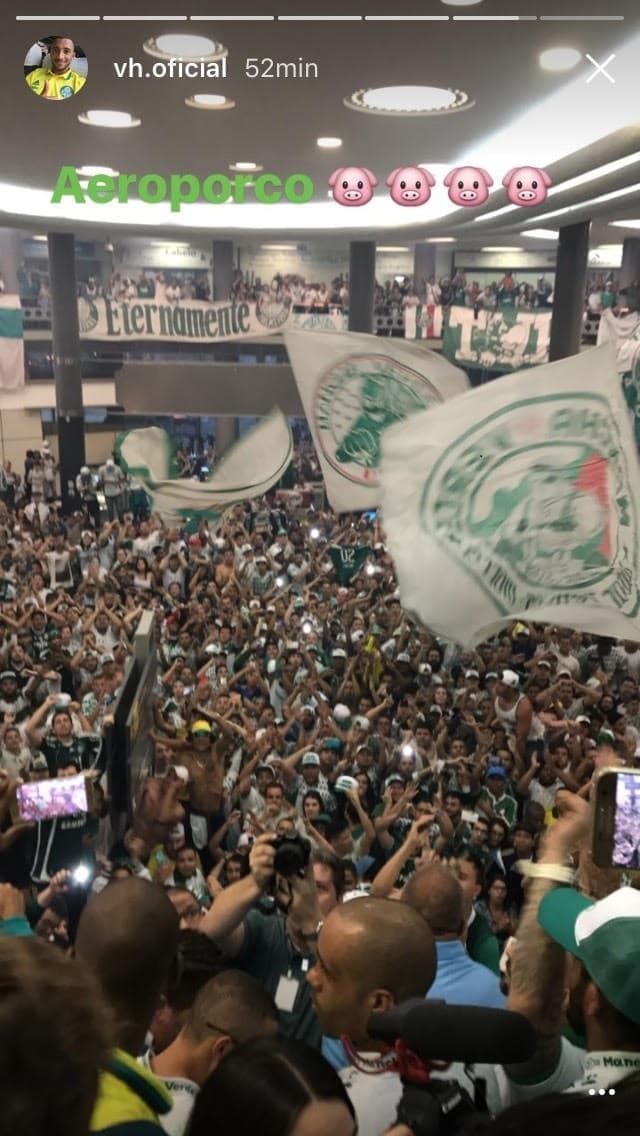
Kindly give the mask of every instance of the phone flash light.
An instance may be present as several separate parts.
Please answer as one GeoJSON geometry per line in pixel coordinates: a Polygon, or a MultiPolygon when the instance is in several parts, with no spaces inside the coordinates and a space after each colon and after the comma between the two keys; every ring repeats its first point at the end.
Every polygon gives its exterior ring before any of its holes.
{"type": "Polygon", "coordinates": [[[278,576],[276,579],[276,583],[278,587],[283,587],[285,584],[285,578],[282,576],[278,576]]]}
{"type": "Polygon", "coordinates": [[[368,564],[366,567],[366,574],[369,576],[373,576],[375,572],[375,568],[372,564],[368,564]]]}
{"type": "Polygon", "coordinates": [[[72,879],[76,884],[83,885],[87,883],[90,877],[90,869],[85,865],[81,864],[72,871],[72,879]]]}
{"type": "Polygon", "coordinates": [[[305,634],[310,634],[312,630],[312,625],[309,621],[305,621],[302,626],[302,629],[305,634]]]}
{"type": "Polygon", "coordinates": [[[410,744],[406,744],[402,746],[401,753],[403,757],[411,757],[414,753],[413,748],[410,744]]]}
{"type": "Polygon", "coordinates": [[[310,531],[310,536],[313,540],[317,540],[318,539],[320,535],[320,531],[317,527],[313,527],[310,531]]]}

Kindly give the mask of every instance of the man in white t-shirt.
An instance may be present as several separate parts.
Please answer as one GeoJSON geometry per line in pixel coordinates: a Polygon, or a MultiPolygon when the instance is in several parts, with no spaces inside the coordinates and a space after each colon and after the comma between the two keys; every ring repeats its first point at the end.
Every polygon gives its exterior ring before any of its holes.
{"type": "Polygon", "coordinates": [[[280,1018],[274,1000],[256,979],[238,970],[225,970],[207,983],[199,992],[182,1029],[175,1040],[157,1056],[148,1051],[139,1061],[166,1085],[173,1098],[173,1109],[159,1119],[168,1136],[182,1136],[187,1130],[196,1097],[201,1087],[217,1067],[226,1052],[238,1044],[259,1037],[276,1037],[280,1018]]]}
{"type": "MultiPolygon", "coordinates": [[[[499,1109],[554,1092],[604,1090],[640,1068],[640,969],[637,964],[640,939],[640,891],[624,886],[596,903],[570,886],[571,873],[566,859],[588,840],[591,823],[590,805],[573,794],[559,793],[557,803],[561,818],[549,829],[537,864],[533,866],[525,907],[518,929],[517,945],[512,957],[508,1008],[528,1016],[539,1038],[535,1056],[523,1065],[498,1070],[499,1109]],[[566,1016],[571,1026],[586,1039],[586,1053],[561,1036],[566,1016]],[[567,988],[570,998],[565,1010],[567,988]]],[[[617,763],[601,746],[596,761],[601,765],[617,763]]]]}

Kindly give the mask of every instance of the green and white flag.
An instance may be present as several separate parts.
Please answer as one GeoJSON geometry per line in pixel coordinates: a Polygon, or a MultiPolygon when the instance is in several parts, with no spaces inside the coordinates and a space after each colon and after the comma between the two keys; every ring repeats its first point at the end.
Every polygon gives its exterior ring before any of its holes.
{"type": "Polygon", "coordinates": [[[348,585],[356,574],[360,571],[371,552],[370,547],[349,545],[341,546],[336,545],[327,548],[327,554],[333,565],[339,584],[348,585]]]}
{"type": "Polygon", "coordinates": [[[296,332],[285,332],[285,342],[308,422],[322,467],[328,498],[334,510],[340,512],[375,508],[380,502],[378,471],[383,430],[412,415],[460,394],[470,386],[466,374],[420,344],[357,333],[296,332]]]}
{"type": "Polygon", "coordinates": [[[507,308],[490,311],[481,310],[476,313],[471,309],[455,305],[450,308],[443,330],[443,354],[453,362],[463,367],[508,372],[548,362],[551,319],[551,311],[530,312],[507,308]]]}
{"type": "Polygon", "coordinates": [[[476,644],[515,619],[549,622],[622,639],[639,640],[640,479],[637,455],[611,348],[604,347],[537,369],[534,384],[528,373],[516,374],[471,391],[446,405],[413,417],[384,434],[381,473],[383,522],[397,571],[403,605],[436,633],[464,644],[476,644]]]}
{"type": "Polygon", "coordinates": [[[15,390],[24,386],[25,380],[24,345],[23,330],[23,316],[19,295],[0,295],[0,390],[15,390]]]}
{"type": "Polygon", "coordinates": [[[172,443],[165,431],[155,427],[133,430],[119,436],[116,442],[116,451],[123,469],[138,480],[152,501],[152,509],[168,524],[198,523],[206,520],[210,526],[218,524],[227,508],[244,500],[262,496],[279,481],[293,458],[293,443],[287,419],[279,409],[275,409],[231,448],[209,478],[203,482],[176,476],[172,443]]]}
{"type": "Polygon", "coordinates": [[[598,329],[598,344],[612,343],[616,354],[616,367],[622,383],[623,392],[632,418],[636,443],[640,450],[640,315],[634,312],[617,318],[611,310],[604,310],[601,316],[598,329]]]}

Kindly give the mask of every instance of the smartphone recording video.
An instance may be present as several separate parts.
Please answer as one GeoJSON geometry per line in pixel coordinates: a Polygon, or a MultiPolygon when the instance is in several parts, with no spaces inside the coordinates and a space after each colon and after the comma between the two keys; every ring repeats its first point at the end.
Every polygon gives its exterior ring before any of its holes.
{"type": "Polygon", "coordinates": [[[600,867],[624,870],[640,869],[640,770],[618,769],[604,769],[597,779],[594,818],[593,851],[594,862],[600,867]]]}
{"type": "Polygon", "coordinates": [[[19,786],[16,791],[17,816],[19,820],[33,822],[86,813],[90,808],[90,784],[82,773],[77,776],[51,779],[19,786]]]}

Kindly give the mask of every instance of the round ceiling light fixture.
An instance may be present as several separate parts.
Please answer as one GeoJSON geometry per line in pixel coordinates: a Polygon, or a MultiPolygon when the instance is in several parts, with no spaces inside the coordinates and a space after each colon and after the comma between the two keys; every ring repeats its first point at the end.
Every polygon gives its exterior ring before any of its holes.
{"type": "Polygon", "coordinates": [[[141,119],[136,118],[127,112],[101,109],[93,109],[78,115],[78,119],[81,123],[93,126],[121,129],[136,127],[141,125],[141,119]]]}
{"type": "Polygon", "coordinates": [[[325,149],[336,149],[342,146],[342,139],[330,136],[318,137],[316,145],[320,148],[325,149]]]}
{"type": "Polygon", "coordinates": [[[469,109],[474,103],[466,92],[458,89],[414,85],[412,86],[392,86],[358,90],[343,100],[345,106],[358,111],[371,114],[402,117],[438,115],[469,109]]]}
{"type": "Polygon", "coordinates": [[[262,171],[264,167],[254,162],[241,162],[243,161],[229,164],[229,170],[235,172],[258,172],[262,171]]]}
{"type": "Polygon", "coordinates": [[[572,69],[583,59],[582,55],[578,50],[568,47],[556,47],[542,52],[539,56],[539,65],[544,70],[552,72],[564,72],[572,69]]]}
{"type": "Polygon", "coordinates": [[[214,62],[228,56],[228,49],[207,37],[196,35],[167,33],[156,37],[152,37],[143,43],[143,50],[149,55],[162,60],[176,59],[187,62],[214,62]]]}
{"type": "Polygon", "coordinates": [[[185,99],[185,104],[196,109],[211,110],[216,111],[232,109],[236,106],[236,102],[223,95],[208,93],[199,93],[185,99]]]}
{"type": "Polygon", "coordinates": [[[442,0],[442,3],[448,6],[459,7],[464,7],[477,5],[479,3],[483,0],[442,0]]]}

